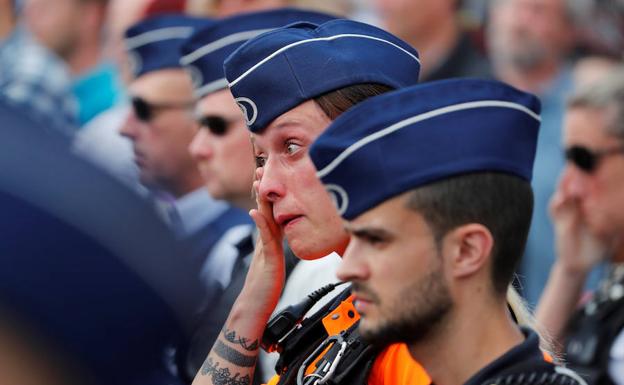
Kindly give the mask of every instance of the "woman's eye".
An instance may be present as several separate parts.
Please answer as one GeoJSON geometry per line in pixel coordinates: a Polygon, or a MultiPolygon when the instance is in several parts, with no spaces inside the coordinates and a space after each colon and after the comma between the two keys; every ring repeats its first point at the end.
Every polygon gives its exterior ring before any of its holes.
{"type": "Polygon", "coordinates": [[[286,150],[288,154],[292,154],[298,151],[301,147],[300,145],[292,143],[288,143],[286,147],[286,150]]]}
{"type": "Polygon", "coordinates": [[[262,156],[255,156],[255,160],[256,168],[263,167],[265,167],[264,166],[266,162],[266,158],[262,156]]]}

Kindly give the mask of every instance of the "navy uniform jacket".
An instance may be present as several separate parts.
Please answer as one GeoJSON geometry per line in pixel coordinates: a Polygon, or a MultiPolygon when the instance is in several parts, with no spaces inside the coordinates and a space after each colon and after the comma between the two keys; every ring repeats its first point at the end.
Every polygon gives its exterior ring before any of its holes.
{"type": "Polygon", "coordinates": [[[516,346],[483,368],[467,381],[464,385],[481,385],[485,384],[492,385],[501,384],[512,385],[516,384],[537,385],[555,385],[559,384],[580,385],[586,385],[578,375],[569,369],[547,362],[542,351],[539,346],[539,336],[531,330],[523,328],[526,339],[520,344],[516,346]]]}

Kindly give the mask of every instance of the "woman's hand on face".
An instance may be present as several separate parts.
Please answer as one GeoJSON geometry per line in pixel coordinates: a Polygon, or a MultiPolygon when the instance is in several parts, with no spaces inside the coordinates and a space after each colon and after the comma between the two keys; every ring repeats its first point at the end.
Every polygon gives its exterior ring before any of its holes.
{"type": "Polygon", "coordinates": [[[261,299],[260,303],[266,304],[261,306],[265,307],[269,314],[275,309],[284,284],[285,266],[282,231],[273,218],[272,203],[262,197],[259,193],[259,186],[263,171],[261,167],[256,170],[256,179],[253,183],[253,189],[257,204],[257,209],[252,209],[249,213],[257,227],[259,236],[245,286],[249,287],[256,298],[261,299]]]}

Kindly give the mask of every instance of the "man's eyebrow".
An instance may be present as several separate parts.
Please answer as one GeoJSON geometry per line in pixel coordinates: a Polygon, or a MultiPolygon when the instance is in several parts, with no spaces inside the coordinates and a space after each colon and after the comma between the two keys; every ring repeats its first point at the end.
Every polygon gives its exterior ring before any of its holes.
{"type": "Polygon", "coordinates": [[[344,228],[348,233],[353,235],[357,237],[368,237],[373,236],[378,237],[382,237],[386,238],[391,236],[391,233],[386,230],[382,228],[376,227],[364,227],[366,226],[359,227],[355,227],[345,223],[344,228]]]}

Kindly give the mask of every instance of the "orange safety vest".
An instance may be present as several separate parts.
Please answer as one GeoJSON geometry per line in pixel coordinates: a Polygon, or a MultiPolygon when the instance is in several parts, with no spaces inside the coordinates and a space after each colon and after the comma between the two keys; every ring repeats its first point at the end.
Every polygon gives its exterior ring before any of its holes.
{"type": "MultiPolygon", "coordinates": [[[[368,385],[430,385],[431,381],[424,369],[411,356],[405,343],[396,343],[385,348],[376,358],[368,378],[368,385]]],[[[345,300],[330,313],[322,319],[322,323],[329,336],[337,335],[342,331],[350,328],[360,317],[352,303],[353,295],[345,300]]],[[[307,368],[306,373],[312,373],[315,369],[315,363],[323,356],[324,352],[307,368]]],[[[276,385],[279,380],[279,376],[275,374],[266,385],[276,385]]]]}

